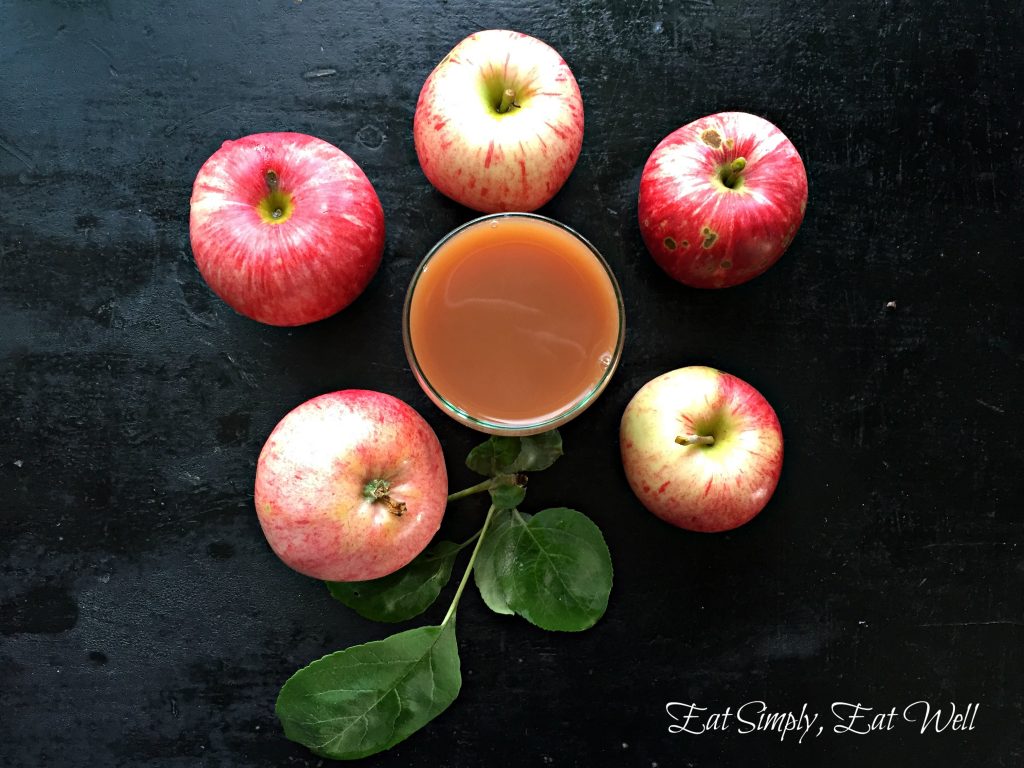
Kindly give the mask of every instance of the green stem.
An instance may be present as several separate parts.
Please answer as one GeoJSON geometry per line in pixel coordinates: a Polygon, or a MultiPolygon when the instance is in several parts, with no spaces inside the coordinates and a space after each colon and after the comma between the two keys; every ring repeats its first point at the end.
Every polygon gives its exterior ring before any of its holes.
{"type": "Polygon", "coordinates": [[[487,529],[495,511],[495,506],[492,504],[489,509],[483,525],[478,535],[476,545],[473,550],[461,581],[458,587],[451,604],[440,626],[445,626],[454,615],[457,607],[474,566],[476,558],[483,542],[486,534],[487,529]]]}
{"type": "Polygon", "coordinates": [[[741,177],[740,174],[744,170],[746,163],[745,158],[739,157],[732,161],[727,172],[722,179],[724,185],[733,189],[741,177]]]}
{"type": "Polygon", "coordinates": [[[494,479],[492,478],[457,492],[451,494],[447,497],[447,501],[450,502],[481,492],[487,491],[494,487],[494,479]]]}
{"type": "Polygon", "coordinates": [[[475,541],[481,536],[483,530],[482,528],[465,541],[458,545],[458,551],[462,550],[471,544],[475,541]]]}
{"type": "Polygon", "coordinates": [[[497,110],[499,114],[503,114],[509,111],[509,110],[515,101],[515,92],[510,88],[504,90],[500,103],[497,110]]]}

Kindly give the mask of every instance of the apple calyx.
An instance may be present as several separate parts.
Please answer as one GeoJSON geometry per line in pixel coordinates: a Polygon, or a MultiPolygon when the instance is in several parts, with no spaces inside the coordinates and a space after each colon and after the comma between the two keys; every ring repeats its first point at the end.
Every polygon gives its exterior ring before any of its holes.
{"type": "Polygon", "coordinates": [[[405,502],[397,501],[391,498],[389,494],[390,488],[390,483],[386,480],[380,478],[369,481],[364,488],[363,494],[366,500],[372,502],[379,502],[385,505],[392,514],[399,517],[403,515],[407,507],[405,502]]]}
{"type": "Polygon", "coordinates": [[[732,189],[736,189],[742,179],[741,173],[744,169],[746,165],[746,160],[742,156],[732,161],[730,164],[723,166],[720,172],[720,179],[725,187],[732,189]]]}
{"type": "Polygon", "coordinates": [[[263,174],[268,193],[257,205],[261,218],[266,222],[272,224],[280,224],[287,220],[292,212],[292,196],[280,189],[280,180],[276,170],[269,169],[263,174]]]}
{"type": "Polygon", "coordinates": [[[510,88],[506,88],[502,94],[501,100],[497,108],[497,112],[500,114],[505,114],[514,106],[518,106],[515,102],[516,95],[514,90],[510,88]]]}
{"type": "Polygon", "coordinates": [[[688,446],[695,445],[704,445],[709,446],[715,444],[715,438],[711,435],[701,435],[691,434],[689,435],[680,435],[676,436],[674,442],[680,445],[688,446]]]}

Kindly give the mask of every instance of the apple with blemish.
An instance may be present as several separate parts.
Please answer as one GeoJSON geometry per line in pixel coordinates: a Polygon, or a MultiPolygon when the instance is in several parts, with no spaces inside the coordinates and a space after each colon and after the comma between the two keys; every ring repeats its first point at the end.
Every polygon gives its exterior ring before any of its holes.
{"type": "Polygon", "coordinates": [[[784,455],[781,426],[772,407],[753,386],[730,374],[705,366],[690,366],[663,374],[645,384],[629,402],[620,424],[620,451],[628,483],[642,504],[659,518],[690,531],[713,532],[729,530],[748,522],[766,506],[779,480],[784,455]]]}
{"type": "Polygon", "coordinates": [[[741,112],[724,112],[698,119],[669,134],[653,151],[644,167],[640,185],[638,215],[643,240],[658,265],[673,278],[695,288],[719,288],[733,286],[757,277],[775,263],[788,248],[804,218],[808,191],[805,167],[794,145],[776,126],[761,117],[741,112]]]}
{"type": "Polygon", "coordinates": [[[272,549],[288,566],[310,577],[331,581],[360,581],[383,577],[403,567],[425,548],[440,526],[447,499],[447,474],[441,447],[433,430],[415,410],[394,396],[368,390],[343,390],[319,396],[296,407],[279,422],[266,442],[258,459],[255,484],[255,505],[259,522],[272,549]]]}
{"type": "Polygon", "coordinates": [[[336,146],[309,135],[282,132],[255,134],[224,143],[202,166],[193,185],[190,219],[191,246],[198,269],[213,291],[237,312],[260,322],[280,326],[295,326],[323,319],[348,306],[366,287],[379,266],[384,246],[384,213],[373,186],[357,164],[336,146]]]}
{"type": "Polygon", "coordinates": [[[576,163],[582,146],[584,115],[581,94],[570,68],[554,49],[534,37],[508,30],[486,30],[470,35],[449,52],[427,77],[420,93],[414,116],[414,140],[419,162],[428,180],[444,195],[480,212],[533,211],[548,202],[566,182],[576,163]]]}

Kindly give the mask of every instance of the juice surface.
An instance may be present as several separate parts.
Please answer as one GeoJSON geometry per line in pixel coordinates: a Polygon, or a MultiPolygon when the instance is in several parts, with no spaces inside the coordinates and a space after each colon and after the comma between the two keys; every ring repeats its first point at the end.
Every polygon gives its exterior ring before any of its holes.
{"type": "Polygon", "coordinates": [[[436,251],[417,281],[410,306],[409,329],[412,348],[423,375],[442,398],[477,419],[513,425],[532,424],[558,415],[592,391],[613,359],[619,334],[618,296],[604,266],[585,244],[558,226],[539,219],[509,217],[483,221],[457,233],[436,251]]]}

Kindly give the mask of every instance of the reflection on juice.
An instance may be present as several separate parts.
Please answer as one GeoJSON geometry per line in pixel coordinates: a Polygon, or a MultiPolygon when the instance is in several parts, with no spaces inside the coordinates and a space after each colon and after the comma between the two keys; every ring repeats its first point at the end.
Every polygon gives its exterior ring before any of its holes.
{"type": "Polygon", "coordinates": [[[593,393],[617,354],[620,337],[620,305],[617,290],[604,264],[585,243],[561,226],[541,218],[515,215],[483,219],[450,236],[435,252],[414,282],[408,312],[408,332],[413,354],[423,377],[440,397],[477,420],[514,428],[555,418],[593,393]]]}

